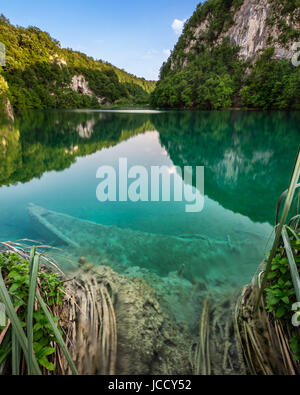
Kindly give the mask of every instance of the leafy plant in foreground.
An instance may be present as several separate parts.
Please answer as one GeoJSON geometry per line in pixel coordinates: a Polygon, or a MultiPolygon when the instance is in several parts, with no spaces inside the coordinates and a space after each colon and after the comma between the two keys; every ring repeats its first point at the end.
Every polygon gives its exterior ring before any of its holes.
{"type": "MultiPolygon", "coordinates": [[[[293,305],[296,301],[296,296],[291,277],[288,260],[283,246],[280,246],[275,257],[272,262],[270,271],[267,278],[267,286],[265,290],[266,294],[266,308],[268,312],[275,314],[275,319],[283,320],[289,323],[293,335],[290,346],[294,354],[295,361],[300,361],[300,337],[292,326],[291,323],[294,312],[292,309],[293,305]]],[[[291,246],[295,252],[295,259],[298,269],[300,268],[300,240],[298,239],[290,242],[291,246]]]]}
{"type": "Polygon", "coordinates": [[[5,305],[12,324],[0,328],[0,344],[2,341],[0,352],[0,374],[3,369],[10,355],[12,356],[12,374],[19,374],[21,355],[18,345],[20,344],[26,361],[29,374],[41,374],[38,365],[49,371],[55,371],[55,366],[49,358],[56,352],[58,343],[69,363],[73,373],[77,372],[64,343],[61,331],[58,325],[59,317],[55,317],[49,310],[48,306],[62,306],[63,294],[63,283],[56,274],[39,270],[39,257],[33,248],[29,263],[16,254],[0,252],[0,299],[5,305]]]}

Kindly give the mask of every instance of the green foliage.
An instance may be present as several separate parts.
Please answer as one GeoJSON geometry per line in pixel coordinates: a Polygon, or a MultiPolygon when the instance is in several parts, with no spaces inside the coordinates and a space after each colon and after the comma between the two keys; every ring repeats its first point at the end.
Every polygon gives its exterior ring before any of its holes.
{"type": "MultiPolygon", "coordinates": [[[[15,254],[3,252],[0,255],[0,269],[5,279],[5,283],[7,287],[15,308],[18,309],[18,315],[22,327],[26,329],[27,311],[26,307],[29,294],[29,263],[15,254]]],[[[53,371],[55,367],[51,361],[47,358],[56,352],[56,338],[52,328],[40,306],[33,314],[33,348],[38,364],[50,371],[53,371]]],[[[56,305],[61,306],[63,297],[63,284],[56,274],[39,271],[38,276],[39,286],[42,291],[42,296],[49,306],[56,305]]],[[[7,353],[7,348],[1,346],[0,355],[0,361],[7,353]]],[[[52,316],[54,321],[58,322],[60,318],[52,316]]],[[[0,327],[0,331],[5,328],[0,327]]]]}
{"type": "Polygon", "coordinates": [[[214,41],[217,39],[221,32],[227,31],[233,23],[232,8],[236,10],[242,6],[243,0],[209,0],[199,4],[195,12],[185,25],[183,32],[177,43],[171,56],[168,61],[164,63],[161,69],[160,76],[161,80],[165,78],[171,70],[175,71],[179,71],[182,67],[184,60],[190,60],[184,51],[188,48],[192,39],[197,41],[195,55],[202,55],[205,48],[211,48],[214,41]],[[194,30],[199,27],[199,25],[208,20],[206,28],[199,32],[199,36],[196,39],[194,35],[194,30]]]}
{"type": "Polygon", "coordinates": [[[242,100],[248,107],[257,107],[266,109],[273,108],[281,109],[290,108],[300,109],[300,68],[294,67],[289,60],[277,60],[273,58],[274,48],[269,48],[261,55],[246,78],[241,93],[242,100]]]}
{"type": "MultiPolygon", "coordinates": [[[[266,294],[266,308],[268,312],[275,314],[275,318],[286,321],[291,326],[292,317],[294,313],[292,309],[293,304],[296,302],[296,296],[291,277],[288,260],[286,256],[284,247],[282,245],[278,250],[277,256],[273,259],[270,272],[267,279],[267,286],[265,290],[266,294]]],[[[293,351],[295,360],[300,361],[300,336],[293,330],[293,337],[291,340],[291,348],[293,351]]],[[[299,270],[300,268],[300,240],[295,241],[291,241],[291,246],[296,253],[295,260],[299,270]]]]}
{"type": "Polygon", "coordinates": [[[146,92],[146,91],[136,84],[126,82],[125,84],[124,82],[124,88],[127,90],[129,99],[130,98],[134,98],[134,100],[133,102],[137,104],[147,104],[149,101],[149,93],[146,92]]]}
{"type": "Polygon", "coordinates": [[[270,312],[274,312],[277,319],[283,318],[287,319],[290,317],[292,310],[292,305],[295,301],[294,299],[295,293],[291,279],[289,271],[288,260],[284,255],[284,249],[285,248],[281,247],[278,252],[272,263],[271,271],[268,276],[268,280],[269,284],[266,292],[267,310],[270,312]]]}
{"type": "Polygon", "coordinates": [[[199,50],[199,55],[190,62],[181,71],[175,72],[171,72],[163,79],[158,84],[156,89],[151,97],[151,101],[154,106],[172,108],[218,109],[224,107],[229,107],[233,105],[234,95],[238,92],[243,71],[243,67],[237,56],[237,49],[226,40],[220,46],[210,49],[199,50]]]}
{"type": "Polygon", "coordinates": [[[300,360],[300,336],[293,332],[293,337],[291,338],[290,345],[291,350],[293,351],[295,360],[298,361],[300,360]]]}
{"type": "Polygon", "coordinates": [[[133,102],[141,100],[141,90],[145,98],[155,88],[155,82],[141,79],[100,60],[96,60],[81,53],[67,49],[62,49],[59,42],[54,39],[47,33],[35,27],[24,28],[13,26],[4,16],[0,14],[0,40],[6,47],[6,66],[0,70],[0,78],[5,79],[8,84],[8,94],[14,108],[18,110],[31,109],[73,108],[100,108],[98,97],[104,102],[112,103],[119,99],[125,98],[133,102]],[[94,96],[84,94],[80,90],[76,92],[71,89],[71,83],[73,75],[84,75],[94,96]],[[126,84],[134,85],[136,89],[127,90],[126,84]],[[134,96],[137,91],[137,97],[134,96]]]}
{"type": "Polygon", "coordinates": [[[201,4],[199,4],[195,12],[186,25],[185,29],[185,33],[190,32],[193,27],[200,24],[205,21],[208,16],[210,17],[210,20],[208,28],[203,37],[206,41],[211,42],[215,40],[220,33],[224,30],[226,31],[233,23],[233,19],[231,10],[232,8],[236,10],[243,4],[243,0],[209,0],[201,4]]]}

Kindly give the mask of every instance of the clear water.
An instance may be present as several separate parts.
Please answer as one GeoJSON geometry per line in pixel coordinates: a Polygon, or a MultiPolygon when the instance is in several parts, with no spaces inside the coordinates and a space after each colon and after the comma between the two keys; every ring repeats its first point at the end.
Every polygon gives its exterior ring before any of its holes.
{"type": "MultiPolygon", "coordinates": [[[[300,114],[295,112],[250,112],[236,111],[214,112],[153,112],[149,111],[125,112],[73,111],[45,112],[32,111],[21,114],[14,127],[0,126],[0,241],[28,238],[52,243],[30,219],[27,208],[30,203],[83,220],[114,227],[114,240],[122,244],[127,235],[134,240],[134,235],[130,231],[139,231],[144,239],[153,241],[153,245],[140,253],[144,260],[151,262],[147,267],[160,275],[166,275],[164,260],[169,259],[168,271],[178,270],[182,264],[189,265],[189,277],[204,278],[207,282],[222,278],[222,283],[242,284],[250,280],[266,251],[266,245],[274,224],[274,213],[278,196],[287,188],[300,140],[299,130],[300,114]],[[185,213],[185,202],[112,202],[100,203],[96,197],[96,189],[99,182],[96,178],[97,169],[104,164],[118,167],[118,159],[128,157],[128,166],[141,165],[146,167],[166,165],[171,169],[175,166],[205,166],[205,205],[202,213],[185,213]],[[162,240],[167,240],[165,252],[161,245],[162,240]],[[184,262],[185,247],[188,261],[184,262]],[[161,252],[161,259],[157,251],[159,247],[161,252]],[[154,259],[151,251],[159,257],[154,259]]],[[[131,257],[128,262],[131,266],[141,265],[140,260],[131,257]]],[[[80,237],[81,228],[80,224],[73,229],[75,239],[80,237]]],[[[91,235],[82,241],[83,250],[90,242],[91,235]]]]}

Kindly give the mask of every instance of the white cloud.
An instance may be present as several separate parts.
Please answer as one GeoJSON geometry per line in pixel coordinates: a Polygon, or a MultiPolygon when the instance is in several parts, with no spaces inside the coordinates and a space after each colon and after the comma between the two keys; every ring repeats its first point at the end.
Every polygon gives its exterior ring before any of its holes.
{"type": "Polygon", "coordinates": [[[171,50],[169,49],[164,49],[163,51],[164,55],[166,55],[168,58],[171,54],[171,50]]]}
{"type": "Polygon", "coordinates": [[[172,24],[171,26],[174,31],[177,35],[180,35],[182,32],[184,25],[186,21],[186,19],[183,20],[175,19],[172,24]]]}

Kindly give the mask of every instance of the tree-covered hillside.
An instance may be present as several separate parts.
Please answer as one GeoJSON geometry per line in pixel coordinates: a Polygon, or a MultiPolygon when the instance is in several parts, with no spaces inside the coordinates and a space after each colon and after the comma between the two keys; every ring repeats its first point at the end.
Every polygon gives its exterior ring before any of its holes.
{"type": "Polygon", "coordinates": [[[199,4],[191,19],[186,23],[183,33],[168,60],[161,68],[160,79],[152,96],[152,104],[158,107],[179,108],[214,109],[229,107],[275,108],[280,109],[290,108],[300,109],[300,67],[295,67],[291,61],[291,50],[293,43],[300,41],[300,0],[208,0],[199,4]]]}
{"type": "Polygon", "coordinates": [[[123,102],[121,103],[135,104],[146,103],[155,86],[155,82],[136,77],[100,60],[97,61],[79,52],[61,48],[60,43],[48,34],[35,27],[26,28],[13,26],[2,14],[0,20],[0,41],[6,46],[6,66],[0,69],[1,87],[0,98],[2,102],[6,100],[6,94],[9,98],[12,105],[16,110],[28,108],[97,108],[102,104],[123,102]]]}

